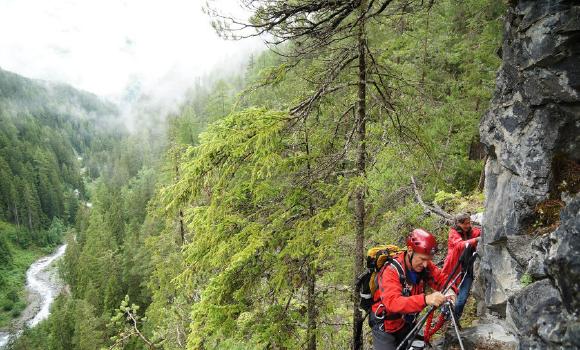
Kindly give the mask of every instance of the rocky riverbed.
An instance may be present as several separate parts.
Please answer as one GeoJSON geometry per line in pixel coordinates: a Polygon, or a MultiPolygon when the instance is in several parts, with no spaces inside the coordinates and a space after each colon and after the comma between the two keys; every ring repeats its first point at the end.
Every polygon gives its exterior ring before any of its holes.
{"type": "Polygon", "coordinates": [[[43,257],[38,260],[31,265],[26,274],[26,287],[28,294],[28,305],[19,317],[12,324],[10,329],[6,330],[0,330],[0,348],[4,347],[9,341],[11,337],[17,336],[24,327],[33,327],[48,316],[50,311],[50,306],[54,300],[64,288],[64,284],[58,275],[56,263],[64,254],[66,249],[66,245],[62,245],[51,255],[43,257]]]}

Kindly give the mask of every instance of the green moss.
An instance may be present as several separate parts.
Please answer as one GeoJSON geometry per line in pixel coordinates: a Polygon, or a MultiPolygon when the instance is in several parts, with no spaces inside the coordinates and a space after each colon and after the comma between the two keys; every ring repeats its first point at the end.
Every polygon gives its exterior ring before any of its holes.
{"type": "Polygon", "coordinates": [[[440,191],[435,194],[434,203],[440,206],[450,213],[469,212],[475,213],[476,212],[480,212],[484,210],[484,196],[482,192],[476,192],[466,195],[459,191],[455,191],[454,193],[449,193],[444,191],[440,191]]]}
{"type": "Polygon", "coordinates": [[[435,195],[434,202],[440,206],[444,208],[452,208],[457,206],[461,203],[462,193],[463,192],[457,191],[453,193],[449,193],[444,191],[438,191],[435,195]]]}

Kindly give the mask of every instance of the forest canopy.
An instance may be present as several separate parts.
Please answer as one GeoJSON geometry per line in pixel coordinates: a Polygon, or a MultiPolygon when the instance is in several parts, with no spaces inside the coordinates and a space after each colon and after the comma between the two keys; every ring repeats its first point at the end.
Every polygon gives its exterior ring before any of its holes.
{"type": "MultiPolygon", "coordinates": [[[[501,37],[503,1],[436,1],[320,2],[334,8],[310,11],[315,1],[250,1],[246,4],[258,4],[250,24],[265,32],[276,45],[250,58],[246,71],[227,77],[217,75],[206,84],[193,88],[188,102],[169,118],[166,138],[160,147],[141,147],[144,138],[107,134],[100,150],[108,149],[109,158],[101,158],[105,171],[92,173],[85,190],[94,207],[80,209],[75,216],[76,239],[69,239],[62,270],[71,293],[59,297],[48,320],[28,331],[12,345],[12,349],[98,349],[102,347],[123,349],[340,349],[368,343],[367,328],[362,328],[353,293],[355,276],[362,268],[364,251],[375,244],[400,244],[411,229],[421,226],[441,237],[447,227],[445,219],[426,213],[416,196],[449,212],[481,207],[482,156],[477,154],[479,119],[489,103],[500,58],[496,55],[501,37]],[[276,21],[276,11],[297,11],[291,22],[276,21]],[[136,317],[130,328],[119,319],[130,314],[136,317]]],[[[83,182],[78,168],[64,175],[66,161],[85,146],[72,139],[62,146],[62,158],[36,153],[53,171],[62,189],[83,182]]],[[[10,201],[3,201],[4,220],[14,221],[10,201]]],[[[236,24],[214,17],[224,34],[236,24]]],[[[56,206],[44,215],[63,217],[64,207],[56,206]]]]}

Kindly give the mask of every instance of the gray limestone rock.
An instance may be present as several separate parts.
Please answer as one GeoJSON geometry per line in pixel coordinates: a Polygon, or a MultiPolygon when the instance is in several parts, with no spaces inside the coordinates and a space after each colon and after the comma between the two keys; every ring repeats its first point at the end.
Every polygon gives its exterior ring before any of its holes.
{"type": "Polygon", "coordinates": [[[507,239],[506,248],[511,256],[517,263],[521,267],[521,271],[526,269],[528,264],[533,253],[532,243],[533,237],[526,235],[522,235],[520,236],[508,236],[507,239]]]}
{"type": "Polygon", "coordinates": [[[495,245],[486,245],[483,250],[484,258],[480,266],[482,272],[480,278],[484,279],[483,284],[485,285],[484,292],[484,299],[487,306],[491,311],[500,316],[505,317],[505,307],[509,296],[521,289],[520,278],[520,273],[518,273],[519,266],[515,259],[513,259],[503,243],[495,245]]]}
{"type": "Polygon", "coordinates": [[[548,253],[550,246],[550,235],[544,235],[537,238],[532,242],[532,256],[528,263],[527,268],[525,273],[531,276],[533,280],[539,280],[547,277],[546,271],[546,267],[544,262],[548,253]]]}
{"type": "Polygon", "coordinates": [[[480,137],[487,148],[489,157],[486,166],[484,235],[480,247],[481,258],[476,295],[485,304],[483,311],[503,317],[518,336],[518,349],[564,349],[578,347],[578,317],[580,306],[580,198],[573,192],[560,214],[560,224],[538,229],[538,207],[547,201],[559,200],[563,178],[557,160],[563,159],[578,169],[580,158],[580,2],[563,0],[537,1],[513,1],[506,17],[502,55],[503,62],[496,80],[496,91],[489,109],[480,122],[480,137]],[[530,275],[535,282],[525,287],[520,281],[524,273],[530,275]]]}
{"type": "Polygon", "coordinates": [[[516,348],[519,350],[544,350],[548,347],[547,346],[540,338],[536,337],[527,337],[520,339],[519,346],[516,348]]]}
{"type": "Polygon", "coordinates": [[[564,336],[563,343],[573,347],[577,349],[580,348],[580,321],[576,315],[574,319],[569,322],[564,336]]]}
{"type": "Polygon", "coordinates": [[[549,343],[560,344],[564,341],[564,337],[567,329],[567,321],[561,318],[559,314],[553,314],[545,313],[538,318],[537,323],[538,328],[537,332],[539,336],[544,342],[549,343]]]}
{"type": "Polygon", "coordinates": [[[540,281],[535,282],[515,293],[509,298],[509,302],[507,306],[507,321],[517,333],[519,335],[532,334],[537,326],[538,320],[541,316],[551,317],[554,314],[559,314],[562,305],[562,301],[558,290],[554,288],[548,278],[540,281]]]}
{"type": "MultiPolygon", "coordinates": [[[[518,341],[516,337],[508,331],[504,321],[493,318],[488,318],[476,326],[463,329],[460,333],[463,344],[466,349],[517,349],[518,341]]],[[[445,335],[444,342],[439,346],[442,348],[448,348],[459,343],[456,333],[453,327],[449,327],[445,335]]]]}
{"type": "Polygon", "coordinates": [[[558,229],[551,234],[552,245],[545,263],[547,267],[548,273],[554,280],[563,298],[564,305],[569,313],[578,313],[580,309],[580,205],[580,195],[576,195],[576,197],[570,201],[562,211],[560,217],[561,223],[558,229]]]}

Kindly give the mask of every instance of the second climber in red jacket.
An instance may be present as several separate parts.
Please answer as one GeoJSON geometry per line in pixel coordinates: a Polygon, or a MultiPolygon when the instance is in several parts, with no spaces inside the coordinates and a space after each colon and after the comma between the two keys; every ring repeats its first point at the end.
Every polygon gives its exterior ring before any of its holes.
{"type": "MultiPolygon", "coordinates": [[[[461,213],[455,216],[455,225],[449,229],[448,246],[448,253],[442,271],[448,275],[452,274],[455,267],[459,262],[460,258],[466,249],[474,252],[480,239],[481,232],[479,228],[471,226],[471,222],[469,213],[461,213]]],[[[456,270],[455,275],[463,271],[464,276],[457,280],[457,284],[461,283],[455,305],[455,317],[458,322],[460,318],[469,295],[473,280],[473,264],[465,267],[461,266],[456,270]]]]}
{"type": "Polygon", "coordinates": [[[455,293],[451,289],[445,297],[440,291],[448,279],[432,261],[433,256],[437,250],[437,242],[433,235],[422,229],[414,229],[407,238],[407,251],[395,255],[392,262],[384,267],[378,274],[378,287],[373,297],[374,302],[370,316],[373,339],[373,346],[375,350],[395,350],[414,325],[416,316],[428,305],[439,306],[449,298],[455,301],[455,293]],[[430,294],[426,294],[425,289],[426,284],[436,291],[430,294]]]}

